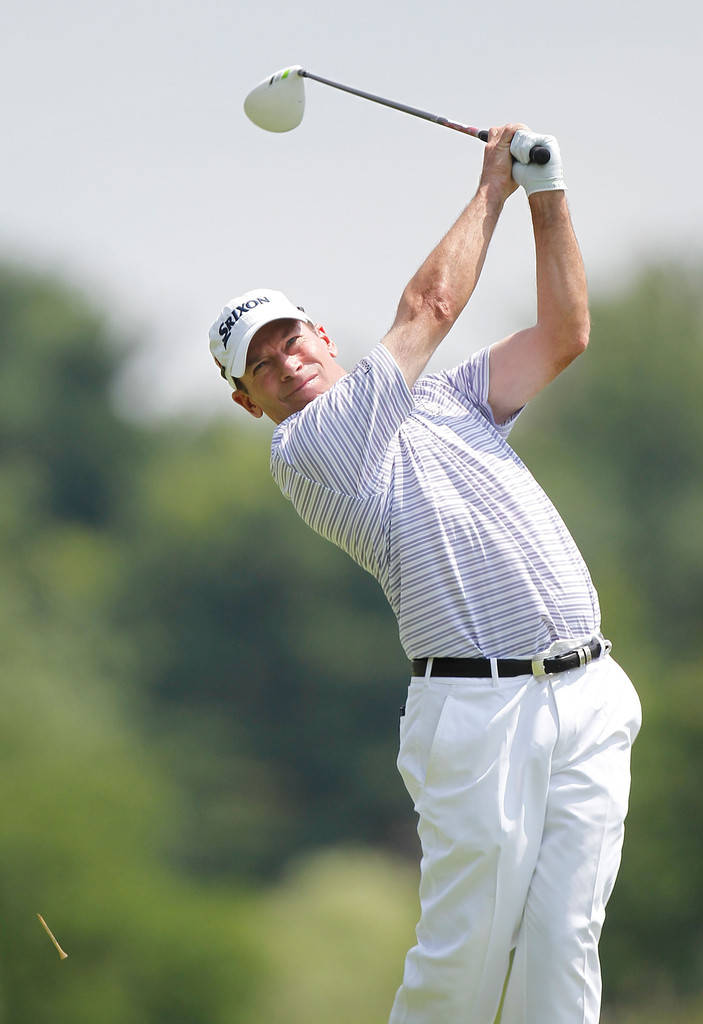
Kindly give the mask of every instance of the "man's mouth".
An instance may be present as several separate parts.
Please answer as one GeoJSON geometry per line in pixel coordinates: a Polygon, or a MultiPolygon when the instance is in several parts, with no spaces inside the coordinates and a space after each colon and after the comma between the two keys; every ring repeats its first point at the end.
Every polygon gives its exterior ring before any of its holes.
{"type": "Polygon", "coordinates": [[[313,374],[304,380],[286,396],[289,399],[294,396],[304,388],[316,378],[318,374],[313,374]]]}

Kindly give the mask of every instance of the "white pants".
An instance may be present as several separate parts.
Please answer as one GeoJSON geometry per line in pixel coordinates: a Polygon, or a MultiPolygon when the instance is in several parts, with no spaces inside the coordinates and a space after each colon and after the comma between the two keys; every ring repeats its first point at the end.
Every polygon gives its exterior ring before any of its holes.
{"type": "Polygon", "coordinates": [[[608,901],[619,867],[630,782],[630,749],[641,724],[640,703],[631,682],[609,655],[584,667],[548,677],[523,676],[512,679],[412,679],[401,727],[398,766],[419,817],[418,829],[422,846],[420,894],[421,911],[416,944],[407,955],[403,979],[388,1024],[493,1024],[508,970],[511,949],[515,951],[502,1013],[502,1024],[594,1024],[599,1020],[601,989],[598,943],[608,901]]]}

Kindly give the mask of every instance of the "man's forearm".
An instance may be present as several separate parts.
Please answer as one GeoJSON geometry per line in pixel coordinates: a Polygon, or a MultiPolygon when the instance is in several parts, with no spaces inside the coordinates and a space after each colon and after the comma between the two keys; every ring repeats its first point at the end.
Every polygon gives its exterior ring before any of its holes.
{"type": "Polygon", "coordinates": [[[486,183],[480,185],[474,197],[447,233],[427,258],[406,287],[401,298],[393,327],[384,341],[398,362],[409,385],[413,384],[442,340],[449,331],[469,300],[475,288],[485,261],[487,251],[505,200],[499,189],[486,183]]]}
{"type": "Polygon", "coordinates": [[[476,194],[448,232],[427,258],[404,290],[393,325],[384,342],[396,359],[408,384],[412,386],[439,344],[449,331],[471,296],[478,281],[495,227],[505,202],[517,186],[512,176],[512,160],[510,145],[517,126],[506,125],[490,130],[484,156],[480,182],[476,194]]]}
{"type": "Polygon", "coordinates": [[[491,184],[481,184],[471,201],[444,237],[431,253],[408,284],[401,300],[410,306],[424,302],[427,295],[438,299],[452,323],[460,315],[474,290],[484,264],[488,247],[504,204],[504,199],[491,184]]]}
{"type": "Polygon", "coordinates": [[[518,332],[491,346],[489,403],[498,422],[503,422],[537,394],[585,349],[589,335],[589,319],[585,271],[571,221],[563,190],[534,193],[530,198],[536,254],[538,318],[535,325],[518,332]]]}
{"type": "Polygon", "coordinates": [[[584,348],[588,341],[589,319],[586,275],[580,250],[574,232],[564,191],[535,193],[530,198],[536,253],[537,311],[539,328],[550,334],[555,352],[562,351],[564,359],[567,363],[584,348]]]}

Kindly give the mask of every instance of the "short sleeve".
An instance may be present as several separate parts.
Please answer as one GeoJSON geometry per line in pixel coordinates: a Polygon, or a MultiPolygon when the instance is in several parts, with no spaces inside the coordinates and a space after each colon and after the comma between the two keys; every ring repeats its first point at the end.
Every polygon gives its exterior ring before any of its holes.
{"type": "Polygon", "coordinates": [[[274,431],[271,453],[271,471],[282,492],[290,498],[291,475],[299,474],[335,492],[352,496],[373,493],[378,475],[390,442],[414,406],[413,397],[393,356],[383,344],[379,344],[369,355],[361,360],[352,372],[343,377],[327,392],[317,398],[302,410],[282,422],[274,431]]]}
{"type": "Polygon", "coordinates": [[[467,360],[452,369],[438,375],[448,385],[468,399],[499,434],[502,438],[507,438],[522,409],[518,410],[502,423],[496,423],[492,409],[488,402],[490,382],[490,345],[476,352],[467,360]]]}

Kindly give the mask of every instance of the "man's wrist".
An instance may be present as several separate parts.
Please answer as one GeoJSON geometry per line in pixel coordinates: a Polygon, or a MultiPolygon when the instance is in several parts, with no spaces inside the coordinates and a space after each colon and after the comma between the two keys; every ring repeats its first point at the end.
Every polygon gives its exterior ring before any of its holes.
{"type": "Polygon", "coordinates": [[[498,183],[491,181],[481,181],[479,185],[474,198],[481,202],[485,205],[487,212],[494,212],[497,216],[501,212],[507,198],[506,192],[498,183]]]}
{"type": "Polygon", "coordinates": [[[528,199],[532,217],[541,221],[548,221],[568,215],[568,208],[565,190],[557,190],[533,192],[528,199]]]}

